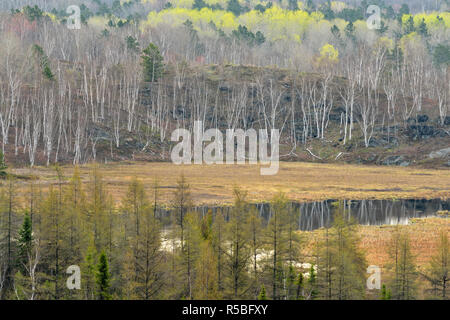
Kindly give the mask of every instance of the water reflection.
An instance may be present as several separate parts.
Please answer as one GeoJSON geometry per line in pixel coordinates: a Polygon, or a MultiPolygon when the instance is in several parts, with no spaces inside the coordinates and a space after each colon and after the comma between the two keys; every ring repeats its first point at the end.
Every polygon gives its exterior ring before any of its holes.
{"type": "MultiPolygon", "coordinates": [[[[445,201],[438,199],[427,200],[425,199],[407,199],[405,200],[340,200],[342,201],[330,200],[303,203],[295,202],[289,202],[290,207],[298,214],[298,229],[303,230],[313,230],[322,227],[331,225],[332,221],[332,217],[336,210],[343,210],[347,216],[353,216],[361,225],[386,225],[407,224],[410,218],[435,216],[437,211],[444,210],[450,210],[450,200],[445,201]]],[[[193,209],[201,215],[207,214],[209,210],[214,214],[220,209],[227,217],[232,207],[220,207],[200,206],[193,209]]],[[[258,210],[259,214],[265,221],[269,220],[272,212],[270,204],[267,203],[251,204],[258,210]]],[[[171,214],[171,210],[161,210],[160,215],[167,217],[171,214]]]]}

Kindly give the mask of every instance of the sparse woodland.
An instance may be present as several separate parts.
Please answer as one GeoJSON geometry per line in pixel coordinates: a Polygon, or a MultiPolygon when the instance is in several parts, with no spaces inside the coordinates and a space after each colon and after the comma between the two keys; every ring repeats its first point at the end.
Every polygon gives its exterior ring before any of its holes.
{"type": "Polygon", "coordinates": [[[115,160],[133,157],[135,153],[145,153],[158,160],[168,160],[170,132],[179,127],[191,129],[195,120],[203,120],[205,128],[247,128],[280,129],[284,157],[295,156],[297,152],[305,152],[317,141],[345,147],[350,151],[357,146],[364,149],[376,143],[374,136],[381,136],[389,143],[398,144],[399,136],[408,131],[412,140],[430,137],[448,138],[449,80],[448,70],[450,17],[446,1],[435,2],[426,13],[411,12],[408,6],[391,6],[380,1],[382,22],[379,30],[368,30],[365,3],[353,6],[337,2],[325,2],[246,4],[237,1],[217,2],[168,3],[161,9],[155,3],[135,1],[107,3],[94,1],[81,4],[81,30],[69,30],[66,25],[69,17],[62,5],[44,10],[33,6],[13,8],[0,14],[0,121],[2,148],[9,161],[26,165],[115,160]],[[423,119],[429,120],[432,125],[422,125],[423,119]]]}
{"type": "Polygon", "coordinates": [[[404,229],[394,229],[389,244],[389,261],[383,270],[383,289],[368,293],[366,286],[368,262],[361,248],[357,222],[349,219],[343,202],[338,202],[340,209],[334,217],[334,222],[326,227],[322,235],[314,240],[312,251],[304,250],[305,241],[297,231],[298,213],[290,207],[286,197],[280,193],[271,200],[272,207],[269,219],[265,221],[248,202],[246,192],[236,188],[234,192],[235,200],[232,211],[202,214],[192,211],[194,205],[189,182],[182,175],[178,180],[170,205],[173,209],[168,217],[159,214],[160,202],[159,198],[160,182],[156,179],[152,188],[144,189],[142,182],[135,178],[129,183],[127,193],[120,202],[114,203],[106,190],[100,169],[94,166],[88,183],[83,185],[77,169],[72,177],[63,177],[60,167],[55,167],[59,182],[50,187],[49,192],[43,192],[40,184],[33,181],[28,184],[27,200],[19,202],[16,194],[17,182],[10,176],[2,188],[0,196],[0,293],[2,299],[284,299],[302,300],[323,299],[392,299],[407,300],[419,298],[449,299],[449,241],[447,228],[436,230],[440,235],[431,259],[424,269],[417,269],[408,234],[404,229]],[[70,275],[65,272],[72,264],[81,268],[81,289],[69,290],[65,283],[70,275]]]}
{"type": "Polygon", "coordinates": [[[0,299],[81,299],[98,300],[121,299],[341,299],[449,299],[449,233],[444,229],[426,271],[418,271],[408,235],[400,229],[392,234],[388,271],[381,290],[367,294],[366,286],[368,263],[357,234],[358,224],[348,218],[344,207],[315,242],[313,254],[305,255],[303,240],[296,231],[297,215],[282,192],[268,201],[273,205],[270,218],[266,222],[251,208],[245,191],[236,188],[231,213],[200,216],[192,210],[194,204],[189,183],[182,175],[173,191],[171,216],[158,215],[160,182],[156,179],[152,188],[146,189],[137,177],[129,183],[127,194],[118,202],[107,192],[100,168],[94,167],[88,184],[82,183],[77,169],[72,177],[65,177],[58,163],[80,164],[112,160],[134,159],[135,154],[146,153],[159,160],[168,160],[171,132],[177,128],[193,129],[194,121],[201,120],[206,128],[233,129],[279,129],[284,156],[294,156],[302,150],[318,158],[309,148],[316,142],[330,142],[338,146],[370,148],[376,135],[395,142],[408,131],[418,140],[425,136],[444,140],[449,138],[450,60],[450,17],[448,1],[409,1],[409,6],[400,1],[375,1],[381,8],[382,27],[374,31],[367,28],[367,1],[293,1],[269,2],[228,0],[162,1],[43,1],[13,0],[0,3],[0,179],[0,299]],[[17,197],[18,182],[6,167],[13,164],[55,166],[58,181],[44,192],[38,181],[20,182],[28,187],[25,203],[17,197]],[[68,290],[66,268],[74,265],[81,268],[81,289],[68,290]],[[81,30],[68,29],[70,18],[66,4],[81,6],[81,30]]]}

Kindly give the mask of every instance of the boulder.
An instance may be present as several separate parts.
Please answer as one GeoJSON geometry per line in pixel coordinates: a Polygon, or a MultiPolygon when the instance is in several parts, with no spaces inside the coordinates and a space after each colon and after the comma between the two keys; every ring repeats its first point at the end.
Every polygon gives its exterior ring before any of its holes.
{"type": "Polygon", "coordinates": [[[386,158],[385,158],[382,163],[384,165],[399,165],[404,162],[406,162],[403,156],[390,156],[386,158]]]}
{"type": "Polygon", "coordinates": [[[429,119],[430,118],[426,115],[419,115],[417,116],[417,120],[419,123],[423,123],[428,121],[429,119]]]}
{"type": "Polygon", "coordinates": [[[450,125],[450,116],[446,116],[446,118],[444,120],[444,125],[450,125]]]}
{"type": "Polygon", "coordinates": [[[450,147],[448,148],[447,148],[431,152],[429,155],[429,158],[433,159],[436,158],[442,158],[447,156],[450,155],[450,147]]]}

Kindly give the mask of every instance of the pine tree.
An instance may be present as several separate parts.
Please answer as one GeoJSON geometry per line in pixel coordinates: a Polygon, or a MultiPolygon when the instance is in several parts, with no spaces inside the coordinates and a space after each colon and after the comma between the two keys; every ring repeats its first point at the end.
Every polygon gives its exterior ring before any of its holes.
{"type": "Polygon", "coordinates": [[[298,5],[297,0],[288,0],[288,9],[292,11],[294,11],[299,10],[299,9],[298,5]]]}
{"type": "Polygon", "coordinates": [[[352,22],[349,22],[345,28],[345,33],[348,38],[352,40],[355,40],[355,28],[352,22]]]}
{"type": "Polygon", "coordinates": [[[261,288],[260,292],[258,296],[258,300],[267,300],[266,293],[266,291],[264,285],[262,285],[261,288]]]}
{"type": "Polygon", "coordinates": [[[144,49],[141,57],[142,61],[143,71],[144,77],[144,81],[149,82],[156,82],[162,75],[164,66],[163,65],[163,58],[161,55],[158,47],[151,42],[148,47],[144,49]]]}
{"type": "Polygon", "coordinates": [[[425,22],[425,19],[423,18],[419,25],[417,30],[419,34],[421,34],[424,38],[428,37],[428,30],[427,26],[425,22]]]}
{"type": "Polygon", "coordinates": [[[126,39],[127,49],[128,49],[134,52],[139,52],[139,47],[140,45],[136,38],[135,38],[131,36],[127,36],[126,39]]]}
{"type": "Polygon", "coordinates": [[[98,300],[111,300],[112,298],[110,291],[110,280],[111,276],[109,272],[109,268],[106,253],[102,251],[99,258],[99,263],[97,264],[96,273],[97,294],[98,300]]]}
{"type": "Polygon", "coordinates": [[[32,46],[32,50],[38,65],[41,70],[42,74],[43,75],[45,79],[52,81],[56,78],[51,70],[48,58],[44,51],[42,47],[36,44],[32,46]]]}
{"type": "Polygon", "coordinates": [[[404,31],[404,35],[407,35],[415,31],[414,21],[412,16],[411,15],[405,23],[404,23],[403,27],[404,31]]]}

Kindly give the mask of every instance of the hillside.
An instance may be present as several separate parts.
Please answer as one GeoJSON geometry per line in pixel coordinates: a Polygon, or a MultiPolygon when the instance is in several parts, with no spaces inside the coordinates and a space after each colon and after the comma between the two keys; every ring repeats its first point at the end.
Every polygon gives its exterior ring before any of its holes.
{"type": "MultiPolygon", "coordinates": [[[[88,123],[89,141],[91,145],[85,152],[81,161],[86,162],[94,160],[104,162],[130,160],[157,161],[170,161],[170,151],[175,143],[169,141],[171,131],[177,127],[177,121],[192,123],[195,104],[202,103],[202,110],[196,110],[206,123],[215,123],[219,129],[224,131],[237,123],[245,123],[246,128],[261,128],[261,97],[267,94],[263,103],[269,103],[270,95],[274,95],[279,100],[278,105],[267,108],[277,108],[277,125],[287,127],[282,133],[280,149],[280,161],[294,161],[365,164],[435,167],[450,167],[449,146],[450,116],[445,117],[443,126],[434,100],[424,99],[422,111],[404,121],[400,116],[386,119],[388,101],[385,93],[379,92],[379,104],[378,117],[373,126],[373,133],[366,148],[363,133],[358,130],[360,125],[356,116],[353,120],[354,132],[352,139],[343,144],[345,107],[340,93],[344,91],[348,85],[348,79],[336,76],[329,82],[333,97],[329,98],[332,104],[326,115],[327,129],[323,138],[317,137],[317,129],[310,123],[308,137],[302,137],[306,126],[304,118],[314,118],[314,110],[310,108],[309,113],[298,111],[302,99],[300,82],[308,82],[317,86],[324,77],[318,74],[298,73],[281,68],[225,65],[197,66],[187,67],[183,72],[183,87],[174,89],[174,80],[180,77],[180,71],[170,64],[166,70],[163,78],[158,84],[142,83],[138,95],[137,100],[142,111],[149,110],[155,114],[162,111],[154,109],[154,99],[160,99],[163,103],[166,115],[170,115],[161,128],[155,130],[157,123],[149,123],[144,114],[136,114],[136,123],[129,132],[126,128],[117,129],[107,124],[111,119],[109,114],[105,116],[106,123],[88,123]],[[296,146],[292,144],[292,129],[287,121],[291,122],[291,112],[294,112],[296,137],[299,141],[296,146]],[[178,90],[189,97],[185,100],[180,100],[174,108],[169,106],[178,90]],[[203,97],[195,97],[195,91],[201,88],[207,90],[203,97]],[[233,114],[244,108],[247,114],[239,119],[233,114]]],[[[5,146],[6,161],[15,166],[29,165],[29,155],[24,147],[17,147],[11,143],[5,146]]],[[[49,159],[43,142],[36,146],[35,164],[44,165],[49,159]]],[[[73,163],[73,154],[58,154],[58,161],[62,163],[73,163]]],[[[15,141],[15,131],[12,126],[8,141],[15,141]]],[[[73,98],[75,103],[84,104],[82,95],[73,98]]],[[[81,67],[76,68],[66,64],[67,72],[73,68],[80,73],[81,67]]],[[[56,156],[53,150],[50,159],[56,156]]]]}

